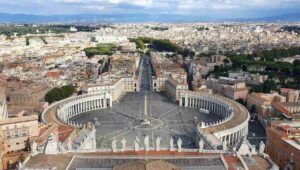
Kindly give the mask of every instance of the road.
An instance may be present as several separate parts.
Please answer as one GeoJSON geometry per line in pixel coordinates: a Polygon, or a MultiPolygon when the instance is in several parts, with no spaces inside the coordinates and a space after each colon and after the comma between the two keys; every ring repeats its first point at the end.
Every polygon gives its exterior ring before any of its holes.
{"type": "Polygon", "coordinates": [[[142,60],[140,66],[139,72],[139,76],[141,76],[141,82],[140,91],[150,91],[150,84],[151,72],[150,63],[149,65],[150,59],[147,57],[142,57],[142,60]]]}

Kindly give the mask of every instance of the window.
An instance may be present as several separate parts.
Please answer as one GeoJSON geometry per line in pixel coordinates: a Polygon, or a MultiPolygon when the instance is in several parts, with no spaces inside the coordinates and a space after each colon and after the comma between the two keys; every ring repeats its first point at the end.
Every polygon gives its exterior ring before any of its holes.
{"type": "Polygon", "coordinates": [[[6,132],[6,135],[8,139],[12,137],[11,136],[10,132],[6,132]]]}
{"type": "Polygon", "coordinates": [[[28,134],[27,130],[23,129],[25,130],[22,130],[22,136],[27,136],[28,134]]]}

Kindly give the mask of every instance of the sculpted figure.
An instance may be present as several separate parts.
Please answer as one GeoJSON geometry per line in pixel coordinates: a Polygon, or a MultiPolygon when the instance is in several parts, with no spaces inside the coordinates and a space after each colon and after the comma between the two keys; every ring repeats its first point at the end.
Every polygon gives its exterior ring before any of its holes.
{"type": "Polygon", "coordinates": [[[156,140],[156,151],[160,151],[160,144],[161,138],[159,136],[156,140]]]}
{"type": "Polygon", "coordinates": [[[121,139],[122,146],[121,150],[122,152],[125,151],[126,145],[126,139],[123,137],[122,141],[121,139]]]}
{"type": "Polygon", "coordinates": [[[204,141],[201,139],[200,138],[199,145],[199,152],[202,152],[204,148],[204,141]]]}
{"type": "Polygon", "coordinates": [[[148,151],[149,151],[149,136],[147,136],[149,135],[145,136],[144,140],[145,150],[148,151]]]}
{"type": "Polygon", "coordinates": [[[174,141],[172,137],[170,139],[170,150],[171,152],[174,148],[174,141]]]}
{"type": "Polygon", "coordinates": [[[177,141],[178,151],[179,152],[183,151],[182,150],[182,141],[180,137],[177,141]]]}
{"type": "Polygon", "coordinates": [[[137,136],[134,142],[135,148],[134,147],[135,151],[139,151],[139,145],[140,141],[139,140],[137,136]]]}
{"type": "Polygon", "coordinates": [[[113,138],[112,143],[112,152],[117,152],[117,145],[116,147],[117,142],[115,138],[113,138]]]}

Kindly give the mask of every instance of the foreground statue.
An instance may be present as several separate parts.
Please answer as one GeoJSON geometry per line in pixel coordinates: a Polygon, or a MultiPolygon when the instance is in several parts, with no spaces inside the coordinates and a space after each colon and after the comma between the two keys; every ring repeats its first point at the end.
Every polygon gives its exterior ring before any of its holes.
{"type": "Polygon", "coordinates": [[[123,139],[121,141],[122,145],[121,152],[124,152],[126,148],[126,140],[123,136],[123,139]]]}
{"type": "Polygon", "coordinates": [[[199,142],[199,152],[203,152],[204,147],[204,143],[203,139],[200,139],[199,142]]]}
{"type": "Polygon", "coordinates": [[[135,151],[139,151],[139,144],[140,142],[138,137],[136,137],[134,143],[135,149],[134,147],[135,151]]]}
{"type": "Polygon", "coordinates": [[[182,150],[182,141],[180,137],[177,141],[178,152],[181,152],[182,150]]]}
{"type": "Polygon", "coordinates": [[[170,139],[170,151],[173,151],[174,149],[174,141],[172,137],[170,139]]]}
{"type": "Polygon", "coordinates": [[[117,152],[117,148],[116,143],[117,145],[117,140],[114,138],[113,137],[112,144],[112,152],[117,152]]]}
{"type": "Polygon", "coordinates": [[[156,151],[160,151],[160,144],[161,138],[159,136],[156,140],[156,151]]]}
{"type": "Polygon", "coordinates": [[[147,134],[144,139],[145,151],[149,151],[149,137],[147,134]]]}

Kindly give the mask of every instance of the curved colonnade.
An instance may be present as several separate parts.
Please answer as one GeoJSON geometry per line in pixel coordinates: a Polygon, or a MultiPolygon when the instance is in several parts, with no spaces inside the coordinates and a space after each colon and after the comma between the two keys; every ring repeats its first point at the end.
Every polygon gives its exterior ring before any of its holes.
{"type": "Polygon", "coordinates": [[[199,134],[204,134],[205,137],[210,136],[209,139],[216,138],[218,139],[218,142],[214,142],[213,140],[210,140],[214,146],[218,146],[224,142],[232,146],[236,144],[241,139],[248,134],[248,122],[250,118],[250,114],[246,108],[240,104],[230,99],[217,95],[208,93],[200,92],[185,92],[181,94],[179,102],[180,106],[188,107],[201,108],[207,110],[211,113],[215,114],[223,118],[222,120],[217,122],[209,123],[202,122],[198,127],[197,130],[199,134]],[[213,137],[211,136],[213,133],[213,137]]]}
{"type": "Polygon", "coordinates": [[[108,94],[100,93],[96,94],[87,94],[71,97],[54,103],[44,110],[42,114],[42,121],[48,124],[51,123],[60,123],[67,124],[71,126],[78,127],[78,128],[83,127],[83,124],[77,123],[75,123],[69,120],[70,119],[78,115],[86,112],[100,109],[110,107],[112,107],[112,96],[108,94]],[[57,118],[57,121],[54,121],[50,122],[49,117],[50,114],[53,114],[51,119],[57,118]],[[48,115],[48,120],[47,118],[48,115]]]}

